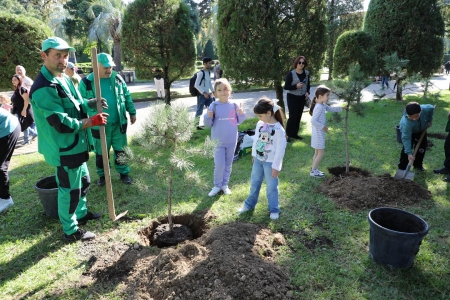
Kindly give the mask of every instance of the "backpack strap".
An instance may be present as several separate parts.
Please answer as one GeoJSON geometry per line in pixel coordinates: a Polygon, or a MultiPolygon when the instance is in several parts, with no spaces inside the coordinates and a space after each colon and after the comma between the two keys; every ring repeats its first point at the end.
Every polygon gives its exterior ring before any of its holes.
{"type": "Polygon", "coordinates": [[[201,71],[203,75],[202,79],[200,81],[199,85],[203,84],[202,83],[205,79],[205,73],[203,69],[201,69],[201,71]]]}

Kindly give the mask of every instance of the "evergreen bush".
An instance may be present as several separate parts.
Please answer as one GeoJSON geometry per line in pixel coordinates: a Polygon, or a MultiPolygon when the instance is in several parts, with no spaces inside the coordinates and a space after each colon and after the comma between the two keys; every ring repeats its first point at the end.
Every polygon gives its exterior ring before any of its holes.
{"type": "Polygon", "coordinates": [[[376,63],[376,54],[373,43],[373,39],[370,35],[363,31],[347,31],[340,36],[337,41],[335,46],[333,60],[334,62],[333,77],[340,77],[348,75],[350,66],[358,63],[360,67],[360,71],[366,74],[374,74],[376,63]]]}
{"type": "Polygon", "coordinates": [[[444,23],[436,0],[410,0],[406,1],[390,0],[371,0],[366,15],[364,26],[364,30],[373,36],[378,66],[383,66],[382,58],[397,51],[399,58],[409,60],[408,73],[416,73],[421,72],[422,76],[426,77],[430,75],[439,68],[442,63],[443,51],[444,23]]]}
{"type": "Polygon", "coordinates": [[[27,75],[33,79],[35,79],[42,65],[42,59],[40,54],[42,42],[53,34],[50,28],[40,20],[27,16],[16,15],[0,12],[0,39],[2,43],[0,50],[0,89],[12,89],[11,79],[15,72],[16,65],[21,65],[25,67],[27,75]]]}

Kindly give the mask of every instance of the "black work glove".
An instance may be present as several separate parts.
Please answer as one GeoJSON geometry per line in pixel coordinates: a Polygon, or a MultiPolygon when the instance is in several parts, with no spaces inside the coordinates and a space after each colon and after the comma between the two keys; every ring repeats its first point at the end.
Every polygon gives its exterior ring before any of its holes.
{"type": "MultiPolygon", "coordinates": [[[[92,109],[96,109],[97,107],[97,99],[95,98],[91,99],[90,98],[87,102],[87,105],[92,109]]],[[[106,109],[108,108],[107,102],[105,98],[102,98],[102,107],[106,109]]]]}

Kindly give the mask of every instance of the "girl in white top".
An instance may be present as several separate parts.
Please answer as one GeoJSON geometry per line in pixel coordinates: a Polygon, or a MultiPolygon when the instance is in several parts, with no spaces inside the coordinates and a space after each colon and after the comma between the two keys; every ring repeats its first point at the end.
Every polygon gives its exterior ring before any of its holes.
{"type": "Polygon", "coordinates": [[[258,201],[259,194],[263,180],[266,179],[266,194],[268,201],[268,206],[271,220],[275,220],[279,218],[278,186],[278,175],[281,170],[286,146],[286,134],[283,126],[284,122],[283,114],[279,106],[269,99],[264,97],[257,102],[254,108],[254,113],[258,116],[259,120],[256,126],[254,140],[252,148],[252,158],[253,168],[252,166],[250,194],[239,211],[241,213],[254,209],[258,201]]]}
{"type": "Polygon", "coordinates": [[[324,177],[324,173],[318,170],[318,167],[324,155],[325,141],[325,133],[328,132],[328,128],[326,125],[326,112],[341,112],[343,108],[341,107],[330,107],[327,103],[331,90],[323,84],[317,87],[315,93],[315,97],[313,98],[309,113],[312,117],[311,120],[312,126],[311,147],[315,149],[315,154],[314,152],[312,167],[310,172],[310,176],[315,177],[324,177]]]}

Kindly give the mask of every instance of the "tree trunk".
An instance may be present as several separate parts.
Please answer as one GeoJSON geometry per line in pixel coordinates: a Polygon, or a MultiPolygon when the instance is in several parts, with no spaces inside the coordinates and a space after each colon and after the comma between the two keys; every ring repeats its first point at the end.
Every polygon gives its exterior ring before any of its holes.
{"type": "Polygon", "coordinates": [[[113,69],[118,72],[122,71],[121,58],[121,50],[120,39],[114,39],[114,46],[113,44],[114,52],[114,62],[116,66],[113,69]]]}
{"type": "Polygon", "coordinates": [[[283,88],[280,80],[275,80],[274,83],[274,85],[276,93],[276,98],[279,100],[277,104],[279,106],[283,109],[284,113],[286,111],[285,108],[283,94],[283,88]]]}
{"type": "Polygon", "coordinates": [[[397,85],[396,96],[396,100],[397,100],[401,101],[402,99],[402,92],[401,81],[398,81],[397,85]]]}
{"type": "Polygon", "coordinates": [[[349,162],[350,164],[349,155],[349,149],[348,144],[349,146],[348,139],[348,118],[350,106],[350,103],[347,104],[348,108],[346,111],[345,118],[344,136],[345,135],[346,159],[346,173],[348,176],[349,172],[349,162]]]}
{"type": "Polygon", "coordinates": [[[169,235],[173,235],[173,223],[171,211],[171,203],[172,185],[173,167],[173,166],[174,165],[170,164],[169,173],[168,192],[168,213],[169,231],[169,235]]]}
{"type": "Polygon", "coordinates": [[[170,83],[168,78],[167,77],[167,68],[164,68],[164,85],[165,97],[165,101],[166,105],[171,105],[171,101],[170,90],[171,83],[170,83]]]}

